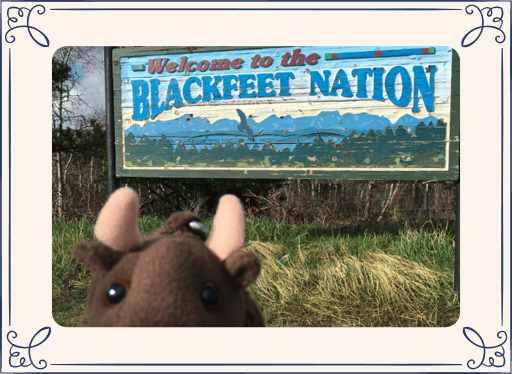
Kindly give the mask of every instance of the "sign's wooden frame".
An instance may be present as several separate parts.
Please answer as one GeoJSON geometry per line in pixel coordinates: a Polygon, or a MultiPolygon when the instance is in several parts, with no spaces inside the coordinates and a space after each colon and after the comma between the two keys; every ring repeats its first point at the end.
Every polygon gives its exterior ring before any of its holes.
{"type": "Polygon", "coordinates": [[[353,168],[349,170],[331,170],[324,168],[299,168],[295,169],[261,168],[254,169],[234,168],[221,169],[217,168],[197,170],[193,168],[189,169],[170,168],[165,170],[161,169],[141,168],[123,168],[123,130],[121,120],[121,66],[120,62],[122,57],[153,55],[189,54],[201,52],[215,52],[254,49],[271,48],[274,47],[153,47],[114,49],[112,57],[113,104],[115,127],[115,177],[151,177],[174,178],[259,178],[290,179],[350,179],[371,180],[375,179],[388,180],[459,180],[459,147],[460,97],[460,61],[457,53],[453,49],[452,60],[450,115],[449,156],[447,168],[436,170],[407,169],[379,168],[366,169],[362,168],[353,168]]]}

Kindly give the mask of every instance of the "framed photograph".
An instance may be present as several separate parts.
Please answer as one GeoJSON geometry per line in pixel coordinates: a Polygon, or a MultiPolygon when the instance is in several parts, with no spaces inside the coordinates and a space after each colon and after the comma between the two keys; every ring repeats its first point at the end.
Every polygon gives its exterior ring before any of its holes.
{"type": "MultiPolygon", "coordinates": [[[[1,372],[11,372],[510,372],[510,35],[510,3],[500,2],[168,2],[68,2],[2,2],[2,207],[1,372]],[[52,317],[52,235],[52,175],[52,116],[50,87],[55,53],[68,46],[87,47],[100,53],[95,75],[88,77],[91,95],[83,98],[91,106],[104,102],[106,96],[103,57],[104,46],[144,46],[114,49],[112,59],[116,175],[124,177],[193,178],[216,175],[226,178],[371,179],[452,180],[460,184],[460,238],[460,317],[447,327],[406,327],[160,328],[63,327],[52,317]],[[312,128],[303,124],[305,118],[317,124],[312,128]]],[[[79,65],[70,65],[74,77],[84,77],[79,65]]],[[[69,97],[81,96],[78,84],[69,97]]]]}

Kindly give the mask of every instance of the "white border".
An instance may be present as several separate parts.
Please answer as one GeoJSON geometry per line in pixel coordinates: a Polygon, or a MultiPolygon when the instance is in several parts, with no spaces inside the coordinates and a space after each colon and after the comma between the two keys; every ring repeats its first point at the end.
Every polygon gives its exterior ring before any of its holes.
{"type": "MultiPolygon", "coordinates": [[[[470,371],[480,363],[484,350],[472,344],[463,333],[463,328],[470,327],[479,333],[487,347],[504,342],[496,335],[504,330],[510,340],[510,232],[510,110],[509,105],[510,3],[474,3],[478,8],[498,6],[504,10],[502,29],[506,36],[505,43],[497,43],[498,30],[487,28],[472,46],[461,48],[462,38],[481,23],[478,11],[468,14],[465,9],[469,2],[353,3],[338,2],[292,3],[108,3],[98,2],[42,3],[46,13],[31,15],[31,24],[45,34],[51,43],[49,49],[37,45],[24,28],[11,31],[17,40],[8,44],[5,38],[9,28],[6,13],[9,7],[32,7],[38,3],[3,2],[2,7],[2,313],[2,370],[17,372],[37,371],[46,361],[46,371],[56,372],[91,371],[220,372],[308,372],[312,371],[335,372],[409,372],[413,371],[452,372],[470,371]],[[62,328],[51,317],[51,132],[50,89],[51,57],[57,48],[68,45],[168,45],[173,43],[184,45],[447,45],[456,49],[461,59],[461,295],[461,316],[456,324],[447,328],[374,328],[141,329],[62,328]],[[55,8],[137,8],[327,8],[332,10],[172,11],[59,11],[55,8]],[[23,368],[11,367],[21,358],[12,355],[14,342],[26,347],[39,329],[50,326],[52,332],[45,342],[30,350],[34,365],[23,368]],[[241,364],[236,366],[58,366],[79,363],[154,363],[200,363],[241,364]],[[501,61],[502,49],[504,62],[504,175],[501,181],[501,61]],[[450,11],[338,11],[333,8],[376,8],[444,8],[461,9],[450,11]],[[346,366],[248,366],[243,363],[326,363],[353,364],[346,366]],[[504,209],[504,259],[501,258],[501,205],[504,209]],[[425,364],[461,364],[457,366],[429,366],[425,364]],[[360,364],[388,364],[392,366],[364,366],[360,364]]],[[[495,365],[505,361],[504,368],[480,366],[479,370],[510,371],[510,350],[508,341],[504,345],[504,358],[493,356],[495,365]]],[[[27,349],[18,349],[21,355],[29,361],[27,349]]],[[[487,350],[485,364],[495,351],[487,350]]],[[[44,333],[40,333],[33,341],[42,341],[44,333]]],[[[473,333],[473,341],[481,344],[473,333]]]]}

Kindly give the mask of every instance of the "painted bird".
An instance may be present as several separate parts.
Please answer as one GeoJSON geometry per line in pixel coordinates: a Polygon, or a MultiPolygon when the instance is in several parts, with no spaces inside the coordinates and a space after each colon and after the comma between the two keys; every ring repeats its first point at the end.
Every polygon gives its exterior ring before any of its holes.
{"type": "Polygon", "coordinates": [[[239,109],[236,109],[237,112],[240,117],[241,120],[237,127],[240,132],[246,131],[248,135],[249,140],[254,141],[253,135],[253,131],[249,126],[247,123],[246,117],[244,113],[239,109]]]}

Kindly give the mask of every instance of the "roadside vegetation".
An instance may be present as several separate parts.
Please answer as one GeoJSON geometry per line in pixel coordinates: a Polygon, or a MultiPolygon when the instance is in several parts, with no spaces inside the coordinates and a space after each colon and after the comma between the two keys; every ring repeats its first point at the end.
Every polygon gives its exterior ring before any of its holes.
{"type": "MultiPolygon", "coordinates": [[[[459,302],[453,290],[454,256],[454,227],[450,222],[438,223],[428,221],[414,225],[394,222],[353,225],[349,227],[327,227],[316,224],[288,224],[264,218],[247,222],[245,250],[254,252],[262,261],[262,271],[257,281],[248,289],[260,307],[268,327],[325,327],[338,326],[355,327],[359,326],[378,327],[382,326],[441,327],[452,325],[458,320],[459,302]]],[[[94,240],[92,222],[84,219],[73,222],[53,222],[53,313],[55,321],[62,326],[77,326],[87,302],[87,288],[91,280],[91,273],[74,259],[69,249],[80,240],[94,240]]],[[[140,223],[143,234],[152,232],[164,222],[153,217],[142,217],[140,223]]],[[[211,220],[205,223],[211,228],[211,220]]]]}

